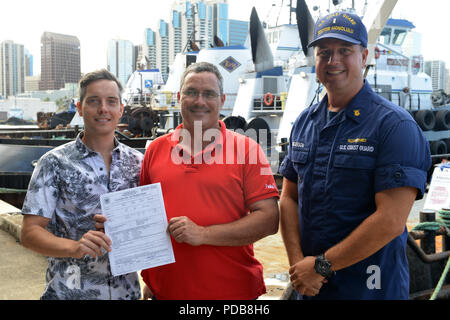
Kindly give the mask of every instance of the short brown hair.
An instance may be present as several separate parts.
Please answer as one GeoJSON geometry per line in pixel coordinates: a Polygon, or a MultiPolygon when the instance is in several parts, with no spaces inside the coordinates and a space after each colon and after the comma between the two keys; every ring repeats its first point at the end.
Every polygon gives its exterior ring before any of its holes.
{"type": "Polygon", "coordinates": [[[121,104],[121,94],[123,90],[123,87],[119,80],[109,71],[105,69],[100,69],[86,74],[80,79],[79,83],[79,87],[80,103],[82,104],[84,98],[86,94],[86,90],[87,86],[93,82],[100,80],[110,80],[116,82],[117,85],[119,90],[119,101],[121,104]]]}
{"type": "Polygon", "coordinates": [[[208,62],[197,62],[199,63],[194,63],[188,66],[184,72],[181,78],[180,89],[181,90],[184,84],[185,78],[186,78],[188,74],[193,73],[210,72],[215,74],[218,80],[219,89],[221,96],[223,93],[223,78],[220,72],[216,66],[208,62]]]}

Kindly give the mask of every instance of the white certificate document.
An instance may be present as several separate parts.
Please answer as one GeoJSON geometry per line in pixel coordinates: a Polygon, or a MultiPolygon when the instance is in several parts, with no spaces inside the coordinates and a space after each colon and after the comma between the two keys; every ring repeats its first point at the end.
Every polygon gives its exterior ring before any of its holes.
{"type": "Polygon", "coordinates": [[[448,168],[444,168],[436,167],[433,172],[432,178],[426,200],[425,199],[424,209],[439,210],[450,207],[450,171],[448,168]]]}
{"type": "Polygon", "coordinates": [[[100,199],[103,214],[108,219],[105,223],[105,233],[112,241],[111,251],[109,255],[112,275],[116,276],[124,274],[175,262],[172,245],[167,230],[167,220],[160,183],[156,183],[139,187],[103,194],[100,199]]]}

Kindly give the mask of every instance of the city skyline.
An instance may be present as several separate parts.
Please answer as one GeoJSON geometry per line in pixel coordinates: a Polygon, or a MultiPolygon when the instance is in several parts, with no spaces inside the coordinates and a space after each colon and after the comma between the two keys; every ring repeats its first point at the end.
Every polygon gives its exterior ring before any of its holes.
{"type": "MultiPolygon", "coordinates": [[[[4,8],[3,12],[9,12],[0,21],[0,41],[11,40],[22,45],[34,56],[34,74],[40,74],[40,38],[45,31],[72,35],[79,38],[81,50],[81,72],[85,73],[95,69],[107,67],[107,49],[108,41],[112,39],[122,39],[131,41],[135,46],[143,43],[145,28],[150,28],[155,30],[160,19],[170,21],[170,7],[173,1],[163,1],[149,0],[145,2],[132,0],[126,1],[126,8],[121,1],[94,1],[83,7],[79,5],[76,7],[65,1],[43,0],[39,1],[23,0],[7,0],[3,2],[4,8]],[[21,18],[27,22],[24,26],[18,26],[21,18]]],[[[393,18],[401,18],[410,20],[416,27],[414,30],[422,34],[422,53],[425,60],[442,60],[446,62],[447,69],[450,65],[450,44],[442,38],[442,34],[440,30],[444,30],[444,11],[444,0],[436,0],[431,2],[436,6],[424,6],[422,1],[415,0],[399,0],[393,14],[393,18]]],[[[282,1],[258,0],[229,0],[229,19],[248,21],[252,7],[255,6],[262,22],[279,14],[280,7],[272,7],[272,3],[282,1]]],[[[307,1],[310,11],[316,3],[322,5],[322,13],[327,9],[330,1],[307,1]]],[[[282,23],[287,23],[286,14],[280,17],[282,23]]],[[[285,5],[290,1],[284,1],[285,5]]]]}

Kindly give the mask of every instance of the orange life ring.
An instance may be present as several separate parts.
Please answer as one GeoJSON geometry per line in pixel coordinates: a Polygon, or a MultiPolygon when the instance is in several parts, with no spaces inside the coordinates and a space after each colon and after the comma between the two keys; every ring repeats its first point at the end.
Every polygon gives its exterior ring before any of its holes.
{"type": "Polygon", "coordinates": [[[375,52],[375,59],[379,59],[379,58],[381,54],[381,52],[379,48],[377,47],[376,46],[374,50],[375,52]]]}
{"type": "Polygon", "coordinates": [[[264,102],[266,106],[270,106],[273,102],[274,99],[272,94],[269,92],[265,94],[264,98],[264,102]]]}

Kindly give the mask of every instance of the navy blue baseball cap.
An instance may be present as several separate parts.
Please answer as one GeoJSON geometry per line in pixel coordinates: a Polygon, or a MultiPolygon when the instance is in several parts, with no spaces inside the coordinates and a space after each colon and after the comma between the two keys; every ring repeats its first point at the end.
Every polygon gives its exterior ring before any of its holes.
{"type": "Polygon", "coordinates": [[[315,46],[319,40],[327,38],[333,38],[338,39],[355,44],[359,44],[366,48],[367,46],[368,36],[366,27],[362,22],[359,16],[346,12],[336,12],[318,19],[315,25],[314,32],[314,37],[312,42],[307,46],[310,47],[315,46]]]}

